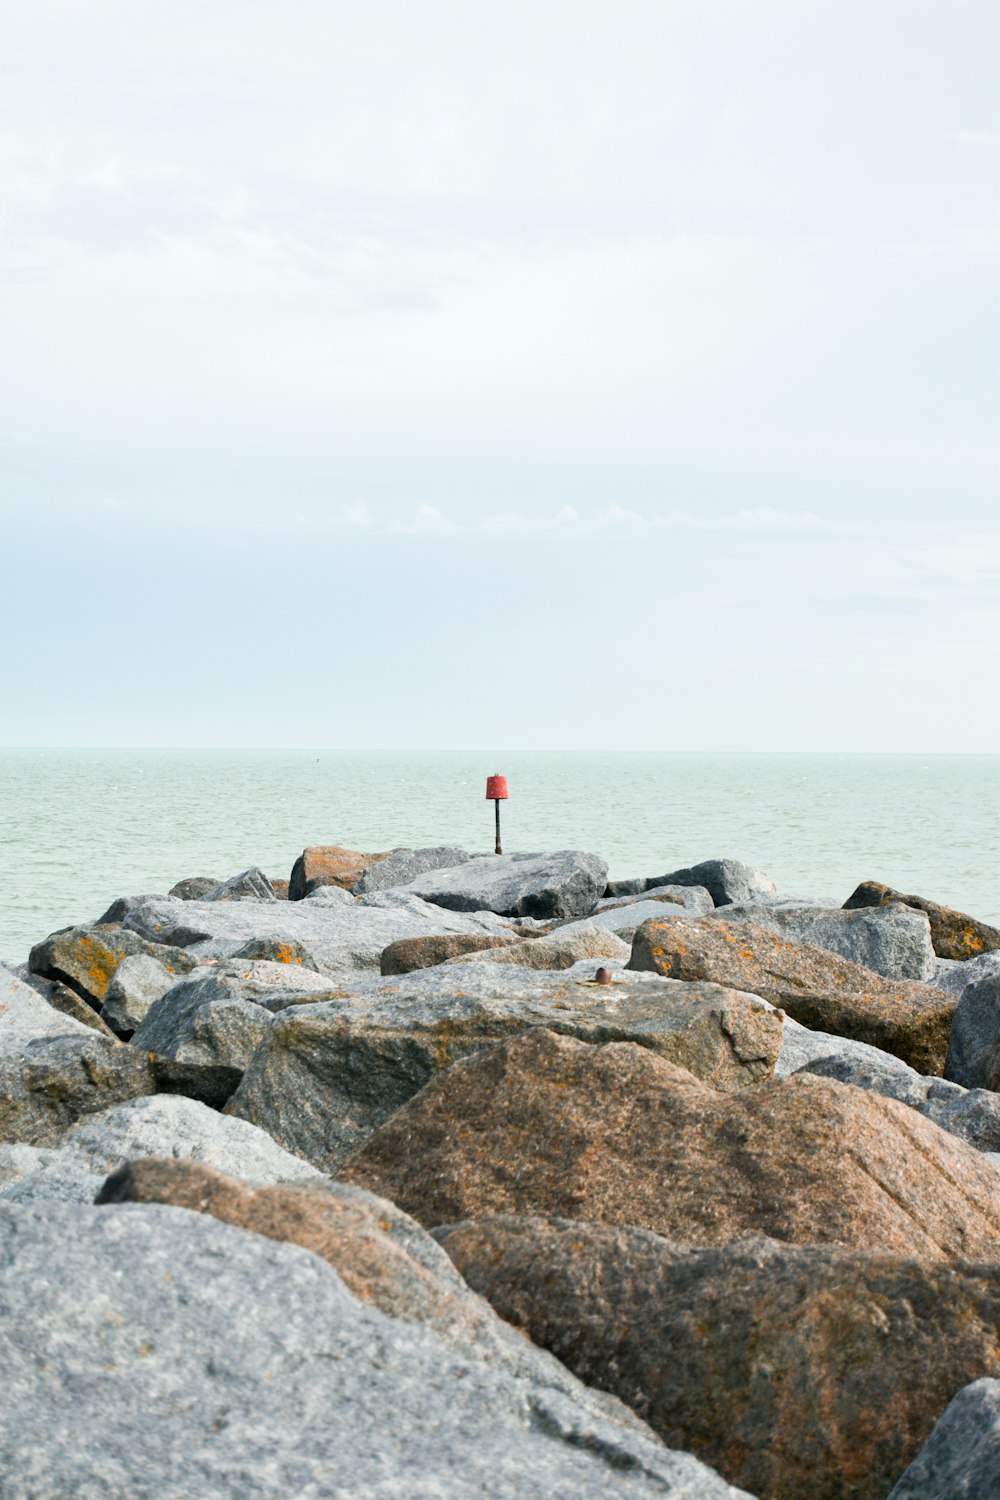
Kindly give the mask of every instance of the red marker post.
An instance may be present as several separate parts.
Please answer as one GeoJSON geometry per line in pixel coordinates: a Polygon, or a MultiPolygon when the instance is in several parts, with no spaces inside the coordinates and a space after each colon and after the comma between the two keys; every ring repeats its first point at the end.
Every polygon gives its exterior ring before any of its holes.
{"type": "Polygon", "coordinates": [[[498,855],[502,854],[500,826],[500,801],[509,799],[506,776],[496,773],[488,777],[486,789],[486,799],[495,801],[496,832],[495,853],[498,855]]]}

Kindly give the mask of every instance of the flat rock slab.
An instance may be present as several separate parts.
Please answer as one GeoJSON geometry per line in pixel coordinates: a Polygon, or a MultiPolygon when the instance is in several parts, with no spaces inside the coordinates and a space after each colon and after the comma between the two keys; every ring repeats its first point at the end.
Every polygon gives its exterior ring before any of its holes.
{"type": "Polygon", "coordinates": [[[861,883],[844,904],[845,909],[869,908],[897,902],[926,913],[929,920],[934,951],[944,959],[965,960],[976,957],[985,952],[1000,950],[1000,930],[939,903],[915,895],[902,893],[879,882],[867,881],[861,883]]]}
{"type": "Polygon", "coordinates": [[[144,1494],[163,1500],[274,1500],[295,1495],[351,1496],[361,1500],[464,1500],[479,1493],[495,1500],[573,1496],[577,1500],[674,1496],[679,1500],[718,1500],[738,1494],[697,1461],[594,1413],[593,1402],[537,1380],[518,1378],[446,1343],[430,1329],[389,1317],[352,1296],[337,1273],[317,1255],[184,1210],[152,1204],[103,1207],[0,1204],[0,1237],[6,1249],[0,1274],[0,1357],[4,1371],[4,1399],[0,1407],[0,1462],[6,1500],[33,1500],[41,1494],[91,1500],[134,1500],[144,1494]]]}
{"type": "Polygon", "coordinates": [[[474,859],[454,869],[428,872],[401,888],[437,905],[453,910],[466,912],[491,911],[501,915],[546,918],[590,916],[606,888],[607,866],[603,858],[580,851],[560,851],[542,854],[514,854],[474,859]]]}
{"type": "Polygon", "coordinates": [[[879,1253],[790,1246],[763,1238],[691,1253],[643,1229],[610,1228],[550,1219],[498,1218],[436,1232],[467,1281],[505,1318],[564,1361],[583,1380],[616,1393],[632,1404],[669,1445],[691,1450],[730,1480],[775,1500],[882,1500],[928,1436],[958,1383],[1000,1372],[1000,1266],[925,1264],[879,1253]]]}
{"type": "Polygon", "coordinates": [[[451,846],[436,846],[416,849],[400,849],[369,865],[352,889],[355,894],[363,894],[404,885],[419,876],[438,869],[459,867],[472,859],[466,850],[451,846]]]}
{"type": "Polygon", "coordinates": [[[836,1244],[928,1259],[998,1259],[1000,1255],[1000,1175],[984,1156],[901,1103],[829,1080],[801,1075],[722,1094],[646,1048],[620,1043],[596,1047],[538,1029],[456,1063],[395,1114],[346,1164],[339,1175],[386,1196],[427,1227],[497,1214],[536,1214],[647,1228],[681,1244],[711,1246],[759,1233],[794,1244],[836,1244]]]}
{"type": "Polygon", "coordinates": [[[769,1076],[781,1047],[782,1029],[779,1017],[755,998],[710,985],[672,984],[652,976],[622,976],[608,987],[573,977],[474,962],[432,971],[422,970],[325,1003],[298,1005],[279,1016],[255,1053],[226,1111],[258,1125],[289,1149],[331,1172],[403,1104],[457,1059],[536,1026],[597,1043],[623,1039],[636,1042],[695,1071],[723,1089],[743,1088],[769,1076]]]}
{"type": "Polygon", "coordinates": [[[369,867],[386,858],[394,851],[366,853],[337,846],[313,846],[305,848],[294,864],[289,879],[288,900],[295,901],[303,899],[317,889],[324,886],[335,886],[348,890],[358,882],[369,867]]]}
{"type": "Polygon", "coordinates": [[[936,1424],[925,1446],[891,1491],[888,1500],[1000,1500],[1000,1379],[981,1378],[964,1387],[954,1398],[936,1424]]]}
{"type": "Polygon", "coordinates": [[[801,906],[790,909],[761,903],[744,903],[723,908],[720,914],[726,921],[745,921],[771,930],[791,940],[828,950],[890,979],[911,979],[927,983],[935,978],[937,962],[931,941],[930,927],[926,914],[896,903],[880,907],[851,910],[801,906]]]}
{"type": "MultiPolygon", "coordinates": [[[[134,929],[130,931],[120,927],[87,928],[78,926],[54,933],[32,948],[29,957],[29,968],[38,975],[60,981],[84,996],[98,1009],[104,1004],[112,978],[124,957],[141,954],[153,957],[173,975],[189,972],[195,965],[194,958],[182,951],[184,945],[171,947],[134,929]]],[[[155,903],[160,897],[143,899],[155,903]]]]}
{"type": "Polygon", "coordinates": [[[91,1203],[109,1175],[128,1161],[150,1157],[167,1157],[200,1163],[254,1183],[275,1183],[318,1177],[317,1168],[279,1147],[266,1133],[242,1120],[224,1116],[200,1102],[180,1095],[137,1097],[98,1113],[84,1116],[49,1148],[16,1144],[0,1145],[0,1198],[21,1202],[49,1199],[91,1203]]]}
{"type": "Polygon", "coordinates": [[[682,919],[645,923],[635,935],[629,967],[687,980],[708,980],[762,995],[805,1026],[853,1038],[899,1056],[920,1073],[940,1075],[944,1069],[956,1000],[940,991],[912,980],[889,980],[856,963],[818,947],[788,940],[768,928],[716,918],[682,919]]]}
{"type": "Polygon", "coordinates": [[[298,943],[311,954],[318,969],[334,979],[368,968],[377,972],[382,951],[393,941],[409,937],[452,933],[507,934],[510,924],[488,912],[468,914],[449,912],[412,896],[398,898],[395,892],[379,893],[357,900],[339,889],[330,892],[333,900],[324,899],[324,892],[301,901],[265,903],[250,902],[212,903],[172,901],[162,898],[142,902],[126,917],[126,930],[150,941],[171,943],[189,952],[190,960],[232,957],[252,940],[268,939],[284,943],[298,943]]]}

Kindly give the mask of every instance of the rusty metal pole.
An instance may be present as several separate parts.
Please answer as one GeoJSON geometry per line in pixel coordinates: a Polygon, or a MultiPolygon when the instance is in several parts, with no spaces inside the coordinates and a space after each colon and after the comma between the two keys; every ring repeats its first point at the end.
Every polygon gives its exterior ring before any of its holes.
{"type": "Polygon", "coordinates": [[[500,800],[498,797],[495,801],[495,824],[496,828],[495,853],[498,855],[502,854],[500,823],[500,800]]]}
{"type": "Polygon", "coordinates": [[[495,846],[495,853],[498,855],[502,854],[500,823],[500,801],[509,799],[506,777],[496,773],[487,778],[486,799],[495,801],[495,825],[496,829],[495,846]]]}

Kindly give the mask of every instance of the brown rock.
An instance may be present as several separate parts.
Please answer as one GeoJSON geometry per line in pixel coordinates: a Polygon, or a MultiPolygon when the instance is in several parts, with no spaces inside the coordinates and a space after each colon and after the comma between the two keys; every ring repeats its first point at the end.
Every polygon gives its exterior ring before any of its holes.
{"type": "Polygon", "coordinates": [[[758,1238],[716,1249],[685,1252],[649,1231],[534,1218],[498,1218],[437,1232],[467,1282],[505,1318],[553,1353],[585,1382],[619,1395],[672,1446],[690,1451],[735,1484],[769,1500],[883,1500],[957,1390],[980,1376],[1000,1376],[1000,1266],[917,1262],[890,1255],[813,1246],[800,1248],[758,1238]]]}
{"type": "Polygon", "coordinates": [[[508,1213],[546,1215],[644,1227],[688,1245],[720,1245],[754,1232],[793,1243],[880,1249],[930,1259],[967,1258],[1000,1259],[1000,1173],[975,1149],[895,1100],[805,1073],[731,1093],[716,1092],[689,1073],[631,1042],[592,1046],[539,1028],[451,1066],[395,1114],[347,1162],[341,1175],[389,1198],[427,1226],[508,1213]]]}
{"type": "Polygon", "coordinates": [[[775,932],[750,923],[709,918],[674,918],[667,922],[647,921],[635,934],[628,968],[685,980],[709,980],[763,996],[807,1027],[862,1041],[898,1056],[922,1074],[942,1075],[957,998],[917,981],[888,979],[829,950],[787,940],[775,932]]]}
{"type": "Polygon", "coordinates": [[[381,954],[380,971],[383,976],[396,976],[439,965],[453,958],[500,947],[517,945],[519,940],[514,936],[475,934],[441,934],[397,940],[388,945],[381,954]]]}
{"type": "Polygon", "coordinates": [[[272,878],[270,882],[274,890],[276,898],[280,900],[285,900],[289,899],[289,880],[272,878]]]}
{"type": "Polygon", "coordinates": [[[861,883],[843,905],[846,910],[883,905],[896,902],[924,911],[929,917],[933,949],[939,957],[954,960],[966,960],[986,952],[1000,950],[1000,930],[946,906],[912,894],[904,894],[879,882],[867,881],[861,883]]]}
{"type": "Polygon", "coordinates": [[[288,899],[293,901],[302,899],[321,886],[334,885],[349,890],[357,882],[368,867],[388,857],[395,850],[389,850],[378,853],[366,853],[335,846],[314,846],[306,848],[294,863],[289,880],[288,899]]]}
{"type": "MultiPolygon", "coordinates": [[[[576,924],[576,930],[563,934],[557,930],[549,934],[525,938],[511,946],[504,946],[502,950],[484,955],[482,961],[497,964],[509,964],[531,969],[559,971],[570,968],[578,961],[588,958],[626,958],[630,951],[629,946],[615,933],[595,926],[576,924]]],[[[452,961],[457,965],[464,960],[457,958],[452,961]]]]}

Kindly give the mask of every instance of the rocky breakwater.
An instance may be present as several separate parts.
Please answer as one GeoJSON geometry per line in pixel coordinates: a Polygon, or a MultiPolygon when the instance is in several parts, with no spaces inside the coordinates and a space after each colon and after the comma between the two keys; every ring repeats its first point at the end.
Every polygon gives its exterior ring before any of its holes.
{"type": "Polygon", "coordinates": [[[447,846],[368,853],[319,844],[304,851],[286,884],[251,867],[227,879],[185,878],[169,893],[119,896],[98,919],[43,939],[18,972],[0,970],[0,1352],[0,1470],[6,1495],[274,1497],[303,1493],[465,1500],[468,1495],[883,1500],[894,1486],[908,1500],[980,1492],[996,1446],[1000,1353],[1000,998],[996,955],[943,957],[931,904],[905,895],[845,906],[778,892],[772,878],[733,859],[709,859],[609,886],[604,861],[586,852],[476,857],[447,846]]]}

